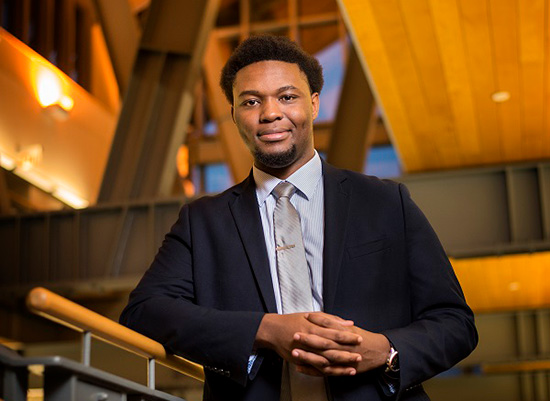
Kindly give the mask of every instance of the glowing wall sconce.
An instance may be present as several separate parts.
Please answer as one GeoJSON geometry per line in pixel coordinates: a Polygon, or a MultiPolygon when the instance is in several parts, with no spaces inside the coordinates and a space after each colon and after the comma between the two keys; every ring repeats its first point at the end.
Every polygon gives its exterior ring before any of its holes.
{"type": "Polygon", "coordinates": [[[6,155],[2,152],[0,150],[0,166],[5,169],[9,171],[13,170],[16,166],[16,163],[14,159],[6,155]]]}
{"type": "Polygon", "coordinates": [[[0,148],[0,166],[18,176],[34,186],[58,199],[65,204],[75,209],[81,209],[89,206],[89,201],[77,195],[69,189],[64,186],[59,184],[57,180],[47,177],[35,169],[36,163],[42,158],[42,146],[38,144],[26,148],[15,155],[8,155],[0,148]]]}
{"type": "Polygon", "coordinates": [[[40,65],[35,72],[35,84],[37,99],[41,107],[52,112],[55,118],[63,120],[67,118],[69,113],[74,106],[74,100],[64,92],[67,86],[63,79],[54,71],[46,66],[40,65]]]}
{"type": "Polygon", "coordinates": [[[41,144],[36,144],[27,147],[17,153],[16,158],[16,163],[18,168],[24,171],[28,171],[37,165],[42,161],[43,152],[43,148],[41,144]]]}
{"type": "Polygon", "coordinates": [[[88,201],[61,187],[57,187],[52,193],[53,196],[61,201],[75,209],[80,209],[85,208],[89,206],[89,202],[88,201]]]}

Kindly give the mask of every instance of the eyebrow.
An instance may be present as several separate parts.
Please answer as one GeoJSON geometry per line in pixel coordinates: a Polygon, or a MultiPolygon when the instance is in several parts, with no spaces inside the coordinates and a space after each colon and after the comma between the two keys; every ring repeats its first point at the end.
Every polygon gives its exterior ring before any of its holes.
{"type": "MultiPolygon", "coordinates": [[[[255,90],[245,90],[238,94],[239,98],[247,95],[251,95],[260,96],[261,94],[259,91],[255,90]]],[[[277,90],[277,93],[281,93],[286,91],[289,90],[298,90],[300,89],[292,85],[287,85],[282,87],[277,90]]]]}

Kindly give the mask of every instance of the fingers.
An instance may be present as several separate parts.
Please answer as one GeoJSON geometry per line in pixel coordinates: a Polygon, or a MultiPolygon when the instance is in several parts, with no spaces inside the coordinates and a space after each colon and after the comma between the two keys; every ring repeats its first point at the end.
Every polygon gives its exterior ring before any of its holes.
{"type": "MultiPolygon", "coordinates": [[[[320,351],[332,349],[350,351],[357,345],[357,342],[345,342],[341,340],[341,336],[334,336],[340,338],[340,341],[330,339],[325,336],[321,336],[314,334],[299,333],[295,333],[293,339],[296,345],[300,348],[306,349],[307,350],[320,351]]],[[[355,338],[351,339],[352,340],[356,340],[355,338]]]]}
{"type": "Polygon", "coordinates": [[[293,339],[299,343],[308,346],[316,348],[342,348],[342,346],[355,346],[360,344],[363,340],[360,335],[349,331],[334,329],[329,329],[317,327],[317,328],[312,329],[307,333],[298,332],[294,334],[293,339]]]}
{"type": "Polygon", "coordinates": [[[300,349],[294,349],[292,355],[297,362],[297,370],[305,374],[317,376],[320,374],[334,376],[351,376],[357,373],[356,365],[361,358],[360,355],[343,351],[325,351],[322,355],[305,351],[300,349]]]}
{"type": "Polygon", "coordinates": [[[354,325],[354,321],[344,319],[338,316],[325,313],[321,312],[314,313],[307,313],[305,317],[311,322],[319,326],[327,328],[334,328],[351,327],[354,325]]]}
{"type": "Polygon", "coordinates": [[[309,364],[314,366],[319,369],[334,365],[346,365],[348,366],[359,363],[362,359],[361,355],[357,353],[346,351],[329,350],[320,352],[312,352],[301,349],[294,349],[291,354],[299,364],[309,364]]]}

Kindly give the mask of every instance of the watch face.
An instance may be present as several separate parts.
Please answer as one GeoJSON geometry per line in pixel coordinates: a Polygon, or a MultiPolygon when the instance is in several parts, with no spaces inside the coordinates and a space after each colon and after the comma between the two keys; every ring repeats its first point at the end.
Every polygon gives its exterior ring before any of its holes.
{"type": "Polygon", "coordinates": [[[391,359],[390,364],[390,369],[395,372],[399,370],[399,359],[397,350],[391,359]]]}
{"type": "Polygon", "coordinates": [[[398,353],[392,346],[390,353],[390,354],[386,363],[387,366],[386,371],[398,372],[399,370],[399,362],[398,353]]]}

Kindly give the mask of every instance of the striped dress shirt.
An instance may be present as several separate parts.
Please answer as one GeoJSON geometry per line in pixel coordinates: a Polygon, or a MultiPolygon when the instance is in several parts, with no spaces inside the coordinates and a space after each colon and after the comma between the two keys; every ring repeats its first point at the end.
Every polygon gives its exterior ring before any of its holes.
{"type": "MultiPolygon", "coordinates": [[[[297,189],[296,193],[291,197],[291,202],[296,209],[300,217],[303,240],[310,277],[310,284],[312,291],[314,311],[321,311],[323,307],[322,291],[323,285],[323,256],[324,234],[324,190],[322,176],[322,163],[319,155],[316,151],[314,157],[308,162],[284,181],[292,183],[297,189]]],[[[283,180],[281,180],[253,167],[253,176],[257,187],[256,191],[268,256],[272,281],[278,312],[282,314],[281,299],[277,269],[273,217],[276,199],[271,191],[283,180]]]]}

